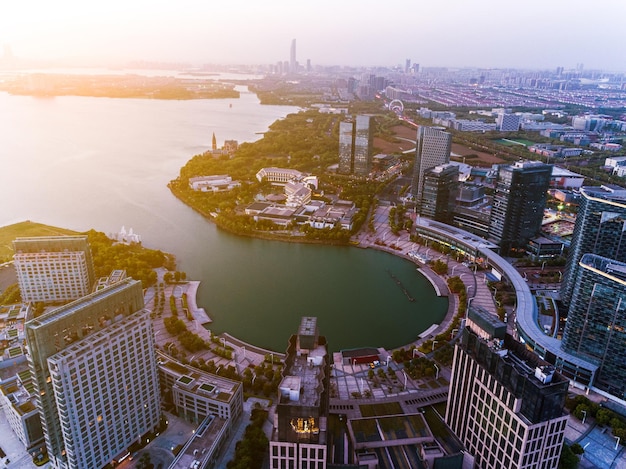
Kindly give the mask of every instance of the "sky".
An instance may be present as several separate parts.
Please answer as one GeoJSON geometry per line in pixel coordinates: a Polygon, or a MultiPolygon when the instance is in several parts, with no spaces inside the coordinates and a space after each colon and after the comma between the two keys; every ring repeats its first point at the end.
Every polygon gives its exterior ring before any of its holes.
{"type": "Polygon", "coordinates": [[[309,58],[314,65],[381,66],[404,65],[406,58],[423,66],[550,69],[557,67],[574,68],[581,62],[587,70],[626,71],[626,0],[605,0],[600,3],[578,0],[527,0],[523,2],[509,2],[501,0],[398,0],[391,2],[364,0],[217,0],[110,0],[99,2],[68,0],[0,0],[0,46],[9,45],[14,56],[27,59],[47,60],[68,59],[119,61],[139,60],[175,62],[242,64],[268,64],[288,60],[291,40],[297,39],[297,60],[304,65],[309,58]]]}

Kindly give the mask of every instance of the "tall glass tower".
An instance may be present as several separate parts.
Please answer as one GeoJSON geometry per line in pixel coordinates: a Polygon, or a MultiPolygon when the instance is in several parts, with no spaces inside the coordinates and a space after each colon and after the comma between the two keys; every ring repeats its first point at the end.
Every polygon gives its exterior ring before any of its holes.
{"type": "Polygon", "coordinates": [[[595,254],[626,263],[626,189],[613,185],[606,185],[598,187],[581,187],[581,200],[579,210],[576,220],[571,244],[569,250],[561,292],[561,300],[565,305],[569,305],[577,279],[580,259],[587,253],[595,254]]]}
{"type": "Polygon", "coordinates": [[[443,128],[420,126],[417,131],[416,152],[412,188],[412,193],[417,204],[422,200],[424,175],[426,171],[439,165],[449,163],[452,139],[451,134],[442,130],[443,128]]]}
{"type": "Polygon", "coordinates": [[[626,401],[626,263],[620,262],[593,254],[584,254],[578,264],[575,286],[573,290],[567,323],[562,342],[563,349],[571,353],[579,355],[599,365],[593,386],[626,401]]]}
{"type": "Polygon", "coordinates": [[[371,170],[372,158],[371,159],[372,138],[371,125],[370,127],[371,116],[360,115],[356,117],[356,123],[354,143],[354,158],[353,173],[358,176],[368,176],[371,170]]]}
{"type": "Polygon", "coordinates": [[[525,247],[529,239],[539,234],[544,212],[552,169],[552,165],[545,164],[537,161],[522,161],[513,165],[501,167],[499,171],[489,224],[488,239],[499,245],[501,255],[508,255],[512,249],[525,247]]]}

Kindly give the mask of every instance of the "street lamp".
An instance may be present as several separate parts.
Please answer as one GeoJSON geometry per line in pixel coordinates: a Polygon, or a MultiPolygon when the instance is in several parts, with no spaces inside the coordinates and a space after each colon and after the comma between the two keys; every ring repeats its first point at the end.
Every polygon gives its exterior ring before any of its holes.
{"type": "Polygon", "coordinates": [[[582,424],[586,423],[585,422],[586,417],[587,413],[585,410],[581,410],[581,411],[583,415],[582,424]]]}
{"type": "Polygon", "coordinates": [[[435,345],[439,342],[435,340],[433,340],[432,345],[432,350],[430,351],[434,351],[435,345]]]}
{"type": "Polygon", "coordinates": [[[407,384],[407,376],[405,372],[403,370],[404,380],[404,390],[406,390],[407,384]]]}
{"type": "Polygon", "coordinates": [[[436,369],[436,380],[438,379],[439,371],[440,371],[437,365],[433,363],[433,365],[436,369]]]}
{"type": "Polygon", "coordinates": [[[451,339],[453,339],[455,335],[458,331],[459,330],[455,328],[455,330],[454,328],[451,332],[451,339]]]}
{"type": "Polygon", "coordinates": [[[223,347],[226,348],[226,342],[224,337],[221,338],[223,345],[223,347]]]}
{"type": "Polygon", "coordinates": [[[620,442],[620,437],[618,436],[616,437],[615,437],[616,439],[616,441],[615,450],[619,449],[618,448],[618,446],[620,442]]]}
{"type": "Polygon", "coordinates": [[[542,265],[541,269],[542,273],[545,267],[545,265],[547,261],[543,261],[542,264],[542,265]]]}
{"type": "Polygon", "coordinates": [[[412,358],[415,358],[416,353],[418,353],[418,352],[417,348],[414,348],[412,352],[412,358]]]}

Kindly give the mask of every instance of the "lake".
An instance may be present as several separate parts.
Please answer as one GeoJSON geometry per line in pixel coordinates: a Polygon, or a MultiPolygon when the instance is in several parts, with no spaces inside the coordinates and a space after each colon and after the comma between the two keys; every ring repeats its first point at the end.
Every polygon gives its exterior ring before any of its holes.
{"type": "Polygon", "coordinates": [[[255,141],[275,121],[298,109],[290,106],[261,106],[256,96],[240,86],[240,99],[176,101],[71,97],[39,98],[0,94],[0,226],[27,220],[83,231],[93,228],[106,233],[118,232],[123,226],[142,236],[143,245],[176,254],[180,271],[202,282],[198,294],[198,305],[204,307],[214,321],[210,328],[217,333],[225,331],[248,342],[282,352],[290,335],[296,332],[302,315],[317,316],[321,335],[327,336],[331,350],[364,346],[396,347],[412,341],[434,322],[441,322],[447,308],[447,298],[437,298],[431,285],[416,270],[413,263],[381,252],[350,247],[293,244],[238,237],[221,231],[174,197],[166,186],[193,155],[209,150],[214,132],[220,147],[224,140],[255,141]],[[409,302],[390,274],[395,275],[418,301],[409,302]]]}

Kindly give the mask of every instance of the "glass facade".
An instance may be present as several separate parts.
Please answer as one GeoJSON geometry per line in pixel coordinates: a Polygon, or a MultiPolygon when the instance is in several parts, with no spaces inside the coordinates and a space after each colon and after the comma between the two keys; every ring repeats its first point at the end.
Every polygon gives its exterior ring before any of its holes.
{"type": "Polygon", "coordinates": [[[552,165],[535,162],[519,162],[512,166],[506,166],[500,169],[493,201],[489,226],[488,239],[500,245],[500,255],[508,255],[512,248],[525,248],[529,239],[539,234],[544,212],[552,169],[552,165]]]}
{"type": "Polygon", "coordinates": [[[601,187],[582,187],[581,192],[581,200],[566,264],[561,293],[561,300],[565,305],[569,305],[577,279],[580,259],[587,253],[595,254],[626,263],[626,190],[615,186],[603,186],[601,187]]]}
{"type": "Polygon", "coordinates": [[[433,127],[420,126],[417,131],[416,152],[416,158],[414,168],[412,193],[418,205],[422,199],[424,174],[427,170],[449,162],[452,139],[451,134],[433,127]]]}
{"type": "Polygon", "coordinates": [[[562,343],[563,349],[571,353],[575,353],[600,365],[594,382],[594,386],[623,400],[626,400],[626,264],[596,255],[587,254],[582,257],[577,270],[576,285],[573,291],[567,322],[562,343]]]}

